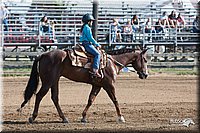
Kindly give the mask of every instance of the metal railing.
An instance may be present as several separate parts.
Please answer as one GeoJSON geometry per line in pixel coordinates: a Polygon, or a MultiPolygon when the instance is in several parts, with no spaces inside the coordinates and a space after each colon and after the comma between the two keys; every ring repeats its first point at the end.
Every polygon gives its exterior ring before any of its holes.
{"type": "MultiPolygon", "coordinates": [[[[1,46],[40,46],[38,47],[45,45],[50,46],[54,45],[55,46],[70,46],[75,45],[80,42],[79,41],[80,32],[79,31],[81,24],[55,24],[55,28],[53,31],[53,38],[57,40],[56,42],[50,39],[49,33],[45,33],[39,34],[41,33],[40,29],[41,25],[38,25],[37,29],[31,30],[16,29],[13,31],[2,31],[3,35],[2,39],[3,45],[1,46]],[[70,31],[69,32],[68,27],[70,27],[70,31]]],[[[107,44],[106,40],[100,43],[106,44],[104,45],[108,44],[109,46],[119,44],[121,45],[126,44],[139,44],[144,46],[147,45],[167,45],[172,44],[176,47],[179,45],[186,43],[190,45],[198,44],[198,33],[193,33],[192,30],[192,26],[194,25],[185,25],[185,27],[181,29],[177,27],[173,28],[165,28],[165,33],[156,33],[152,31],[151,33],[145,33],[145,24],[143,27],[141,31],[139,32],[132,32],[131,34],[134,39],[128,42],[124,41],[115,43],[111,41],[112,35],[115,33],[112,33],[111,28],[111,24],[109,30],[110,31],[105,31],[100,33],[101,35],[109,33],[109,42],[107,44]],[[150,38],[150,40],[147,39],[150,38]]],[[[12,26],[20,26],[20,24],[12,24],[12,26]]],[[[122,32],[121,32],[122,37],[127,34],[122,32]]],[[[152,25],[150,26],[154,27],[157,25],[152,25]]],[[[120,25],[123,26],[125,25],[120,25]]]]}
{"type": "MultiPolygon", "coordinates": [[[[192,29],[193,29],[193,25],[185,25],[184,27],[180,27],[176,26],[175,28],[163,28],[164,30],[164,32],[156,33],[155,29],[153,28],[158,25],[151,25],[150,28],[152,28],[151,32],[147,33],[145,31],[145,25],[142,26],[142,30],[138,32],[138,31],[127,34],[130,35],[132,38],[132,40],[128,42],[124,41],[123,42],[123,38],[122,38],[122,42],[112,42],[112,35],[117,33],[112,33],[112,29],[110,24],[109,33],[109,45],[117,45],[122,44],[120,45],[127,44],[138,44],[143,46],[144,47],[146,45],[173,45],[174,47],[186,45],[192,45],[190,46],[197,45],[198,45],[199,41],[199,33],[194,33],[192,29]]],[[[126,35],[126,33],[120,32],[121,36],[126,35]]],[[[120,25],[122,27],[126,25],[120,25]]]]}
{"type": "MultiPolygon", "coordinates": [[[[75,45],[79,43],[79,39],[80,34],[78,29],[80,29],[81,25],[81,18],[83,14],[87,13],[92,11],[92,4],[84,5],[63,5],[58,6],[52,5],[43,5],[41,6],[39,2],[38,5],[30,5],[29,7],[23,6],[17,6],[17,13],[13,12],[11,17],[9,19],[9,27],[12,28],[12,31],[2,32],[3,34],[2,40],[3,44],[2,45],[6,47],[9,46],[43,46],[47,45],[52,46],[66,46],[66,47],[75,45]],[[49,34],[39,34],[40,29],[38,24],[43,14],[47,14],[48,18],[53,19],[57,19],[58,24],[55,25],[55,31],[54,36],[57,41],[56,43],[49,39],[49,34]],[[20,17],[24,18],[28,24],[27,23],[23,30],[24,25],[18,23],[20,17]]],[[[171,12],[175,8],[149,7],[134,7],[130,3],[126,5],[125,3],[123,4],[120,3],[118,7],[111,5],[99,5],[99,11],[98,9],[99,19],[98,31],[97,35],[102,44],[109,45],[117,45],[107,40],[106,42],[106,34],[108,34],[108,38],[111,38],[111,36],[109,24],[113,18],[120,18],[120,20],[124,21],[128,19],[130,20],[134,14],[138,15],[141,21],[145,22],[147,17],[151,17],[153,21],[157,20],[161,15],[164,11],[171,12]]],[[[165,35],[159,34],[155,34],[157,40],[152,40],[152,42],[146,41],[149,35],[153,37],[155,33],[147,34],[143,30],[138,33],[132,33],[136,40],[136,42],[127,42],[117,43],[120,45],[126,44],[133,45],[139,44],[140,45],[149,45],[172,44],[176,46],[181,45],[185,43],[193,45],[196,45],[196,40],[195,42],[191,39],[190,42],[180,41],[181,36],[184,36],[181,38],[192,38],[199,35],[194,33],[186,32],[187,34],[181,32],[177,32],[177,26],[174,30],[170,29],[165,35]]],[[[176,8],[177,11],[182,14],[187,22],[187,26],[191,24],[193,20],[199,9],[191,8],[176,8]]],[[[11,9],[16,7],[14,6],[8,6],[11,9]]],[[[121,33],[122,35],[125,33],[121,33]]]]}

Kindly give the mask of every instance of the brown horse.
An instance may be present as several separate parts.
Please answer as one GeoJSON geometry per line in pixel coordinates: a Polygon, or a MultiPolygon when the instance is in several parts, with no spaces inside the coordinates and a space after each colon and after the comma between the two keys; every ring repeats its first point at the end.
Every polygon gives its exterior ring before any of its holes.
{"type": "Polygon", "coordinates": [[[61,109],[59,104],[58,93],[59,92],[58,87],[60,77],[63,76],[73,81],[86,83],[92,85],[92,89],[89,96],[88,102],[82,114],[81,122],[86,122],[86,114],[90,106],[91,106],[102,87],[105,90],[115,106],[119,122],[125,122],[125,121],[120,111],[118,102],[115,95],[115,90],[114,83],[117,75],[122,68],[132,63],[132,67],[134,68],[141,79],[146,79],[147,77],[146,52],[147,50],[140,51],[136,51],[133,49],[122,49],[109,52],[110,56],[109,55],[107,62],[107,66],[103,70],[104,75],[103,79],[99,82],[93,82],[89,73],[89,69],[78,67],[72,66],[71,61],[68,56],[67,52],[62,50],[54,50],[43,54],[37,58],[35,60],[33,64],[30,77],[24,93],[24,101],[21,105],[20,110],[24,107],[26,103],[30,100],[32,96],[36,91],[40,77],[42,85],[36,96],[35,104],[33,113],[29,120],[30,123],[33,123],[38,114],[39,105],[43,97],[46,95],[50,87],[52,92],[51,98],[57,110],[59,115],[62,119],[62,122],[68,123],[68,119],[64,115],[61,109]]]}

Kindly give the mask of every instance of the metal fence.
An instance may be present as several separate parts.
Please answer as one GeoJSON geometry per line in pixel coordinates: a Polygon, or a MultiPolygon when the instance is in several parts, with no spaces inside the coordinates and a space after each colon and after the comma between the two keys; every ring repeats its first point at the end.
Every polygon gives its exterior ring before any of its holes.
{"type": "MultiPolygon", "coordinates": [[[[199,41],[199,33],[192,33],[192,23],[199,10],[194,8],[165,8],[153,6],[138,8],[139,7],[134,8],[129,4],[117,7],[115,6],[110,7],[105,5],[99,5],[98,15],[99,15],[97,36],[99,44],[113,48],[118,48],[121,46],[133,47],[138,46],[144,47],[145,46],[152,48],[148,54],[151,59],[150,65],[164,65],[171,64],[170,66],[177,64],[171,61],[172,60],[180,63],[176,65],[183,65],[182,58],[192,59],[190,61],[186,60],[185,65],[189,64],[193,66],[197,64],[196,60],[197,56],[196,52],[199,41]],[[112,42],[111,37],[112,35],[110,25],[113,18],[118,18],[121,25],[123,27],[126,21],[131,19],[134,14],[138,15],[141,22],[145,23],[147,18],[151,17],[153,22],[157,21],[158,19],[164,11],[170,12],[175,10],[183,15],[186,22],[185,27],[181,29],[177,27],[169,29],[166,28],[166,33],[145,33],[144,26],[140,32],[134,32],[130,34],[136,39],[128,40],[122,40],[122,42],[112,42]],[[157,47],[164,49],[161,53],[155,53],[157,47]],[[172,50],[172,52],[166,50],[172,50]],[[163,61],[164,63],[159,63],[163,61]]],[[[56,6],[48,5],[30,5],[30,7],[26,8],[26,13],[24,13],[24,6],[18,6],[17,11],[12,13],[8,20],[9,22],[9,31],[3,31],[5,25],[1,25],[1,30],[2,36],[1,40],[4,51],[3,56],[5,60],[14,57],[14,60],[20,60],[20,58],[31,59],[45,51],[51,49],[52,47],[59,48],[71,47],[79,43],[80,29],[82,24],[81,21],[82,16],[86,13],[92,13],[92,4],[88,5],[62,5],[56,6]],[[55,20],[58,22],[54,26],[55,28],[53,34],[55,40],[51,40],[48,33],[41,33],[39,21],[45,13],[51,21],[55,20]],[[22,19],[26,23],[21,23],[22,19]]],[[[126,35],[122,31],[121,36],[126,35]]],[[[150,26],[154,27],[157,26],[153,24],[150,26]]]]}

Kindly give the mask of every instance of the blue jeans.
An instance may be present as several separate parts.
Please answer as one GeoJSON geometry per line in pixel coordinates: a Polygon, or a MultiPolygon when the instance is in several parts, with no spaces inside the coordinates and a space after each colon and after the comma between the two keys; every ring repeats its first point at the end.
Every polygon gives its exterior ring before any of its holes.
{"type": "Polygon", "coordinates": [[[111,42],[116,42],[116,32],[114,31],[115,32],[111,32],[111,42]]]}
{"type": "Polygon", "coordinates": [[[194,27],[193,28],[193,33],[200,33],[200,30],[199,30],[194,27]]]}
{"type": "Polygon", "coordinates": [[[3,19],[4,29],[4,31],[8,31],[8,23],[7,19],[3,19]]]}
{"type": "MultiPolygon", "coordinates": [[[[152,33],[152,30],[150,29],[145,29],[145,33],[152,33]]],[[[151,35],[152,34],[148,35],[148,41],[150,41],[151,37],[150,38],[151,35]]]]}
{"type": "Polygon", "coordinates": [[[52,30],[50,26],[41,26],[40,29],[41,31],[45,33],[45,32],[48,33],[49,37],[52,39],[53,38],[53,34],[52,30]]]}
{"type": "Polygon", "coordinates": [[[99,69],[100,61],[101,56],[97,49],[94,47],[95,46],[88,42],[83,42],[82,44],[87,52],[93,55],[94,56],[93,63],[92,67],[95,69],[99,69]]]}

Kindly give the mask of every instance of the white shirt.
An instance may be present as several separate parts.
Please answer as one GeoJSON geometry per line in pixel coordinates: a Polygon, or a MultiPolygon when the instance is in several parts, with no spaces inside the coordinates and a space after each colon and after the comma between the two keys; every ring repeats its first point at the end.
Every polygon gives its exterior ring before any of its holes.
{"type": "Polygon", "coordinates": [[[168,18],[166,15],[165,16],[161,16],[160,19],[163,20],[167,20],[168,18]]]}
{"type": "Polygon", "coordinates": [[[7,8],[3,8],[3,18],[7,18],[9,14],[9,12],[7,8]]]}

